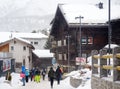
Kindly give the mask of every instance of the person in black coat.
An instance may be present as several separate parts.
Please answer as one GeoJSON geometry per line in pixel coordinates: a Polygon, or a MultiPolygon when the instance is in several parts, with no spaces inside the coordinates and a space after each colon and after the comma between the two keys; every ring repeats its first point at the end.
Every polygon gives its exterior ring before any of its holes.
{"type": "Polygon", "coordinates": [[[60,84],[60,83],[62,72],[59,66],[58,66],[55,73],[56,73],[56,79],[58,84],[60,84]]]}
{"type": "Polygon", "coordinates": [[[55,72],[52,67],[51,67],[48,73],[48,77],[50,81],[51,88],[53,88],[53,85],[55,76],[55,72]]]}
{"type": "Polygon", "coordinates": [[[43,80],[45,80],[45,78],[46,72],[44,68],[42,71],[43,80]]]}

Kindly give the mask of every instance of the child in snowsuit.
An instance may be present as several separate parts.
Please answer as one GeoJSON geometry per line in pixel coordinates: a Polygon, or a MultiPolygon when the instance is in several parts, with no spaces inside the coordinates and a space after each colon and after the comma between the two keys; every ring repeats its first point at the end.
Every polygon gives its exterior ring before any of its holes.
{"type": "Polygon", "coordinates": [[[35,73],[35,80],[38,84],[39,83],[41,78],[40,74],[40,70],[38,68],[35,73]]]}

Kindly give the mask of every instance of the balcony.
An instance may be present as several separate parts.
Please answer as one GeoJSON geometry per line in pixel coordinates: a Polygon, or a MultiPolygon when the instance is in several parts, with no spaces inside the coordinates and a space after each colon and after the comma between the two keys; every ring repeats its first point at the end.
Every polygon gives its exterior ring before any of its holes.
{"type": "Polygon", "coordinates": [[[0,52],[0,58],[5,58],[3,59],[8,58],[12,58],[13,57],[12,53],[6,52],[0,52]]]}

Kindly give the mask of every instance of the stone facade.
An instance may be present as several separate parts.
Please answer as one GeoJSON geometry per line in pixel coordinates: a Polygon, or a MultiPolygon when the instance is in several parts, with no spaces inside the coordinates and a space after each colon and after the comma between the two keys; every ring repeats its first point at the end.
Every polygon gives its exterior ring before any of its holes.
{"type": "Polygon", "coordinates": [[[70,77],[70,85],[71,85],[76,88],[82,83],[82,79],[78,79],[76,78],[70,77]]]}
{"type": "Polygon", "coordinates": [[[106,78],[102,78],[102,79],[98,76],[92,75],[91,84],[91,89],[120,89],[120,81],[118,82],[114,82],[111,80],[107,80],[106,78]]]}

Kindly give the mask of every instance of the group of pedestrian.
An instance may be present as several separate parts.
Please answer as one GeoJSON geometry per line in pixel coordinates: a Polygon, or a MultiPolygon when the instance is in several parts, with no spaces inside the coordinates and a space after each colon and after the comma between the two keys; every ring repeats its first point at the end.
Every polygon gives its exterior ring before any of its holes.
{"type": "Polygon", "coordinates": [[[33,68],[29,71],[26,67],[25,71],[21,71],[20,76],[22,78],[23,86],[25,86],[25,82],[26,84],[29,80],[29,77],[31,81],[35,81],[35,82],[39,83],[41,79],[41,74],[43,77],[43,81],[45,78],[46,72],[44,68],[41,72],[39,69],[40,68],[33,68]]]}
{"type": "Polygon", "coordinates": [[[55,78],[57,81],[58,86],[60,83],[60,81],[62,77],[63,72],[59,66],[58,66],[55,72],[53,68],[54,67],[51,67],[48,73],[48,77],[50,82],[51,88],[53,88],[53,85],[55,78]]]}
{"type": "MultiPolygon", "coordinates": [[[[22,77],[23,86],[25,86],[25,82],[26,84],[29,80],[29,77],[31,81],[35,81],[35,82],[39,83],[41,79],[42,76],[43,80],[45,80],[46,70],[44,69],[43,68],[40,72],[39,68],[34,68],[29,71],[28,69],[25,69],[25,71],[22,71],[20,74],[21,79],[22,77]]],[[[48,72],[48,76],[50,83],[51,88],[53,88],[54,80],[56,80],[58,85],[60,84],[60,81],[62,78],[63,71],[62,70],[60,67],[59,65],[55,71],[52,66],[48,72]]]]}

